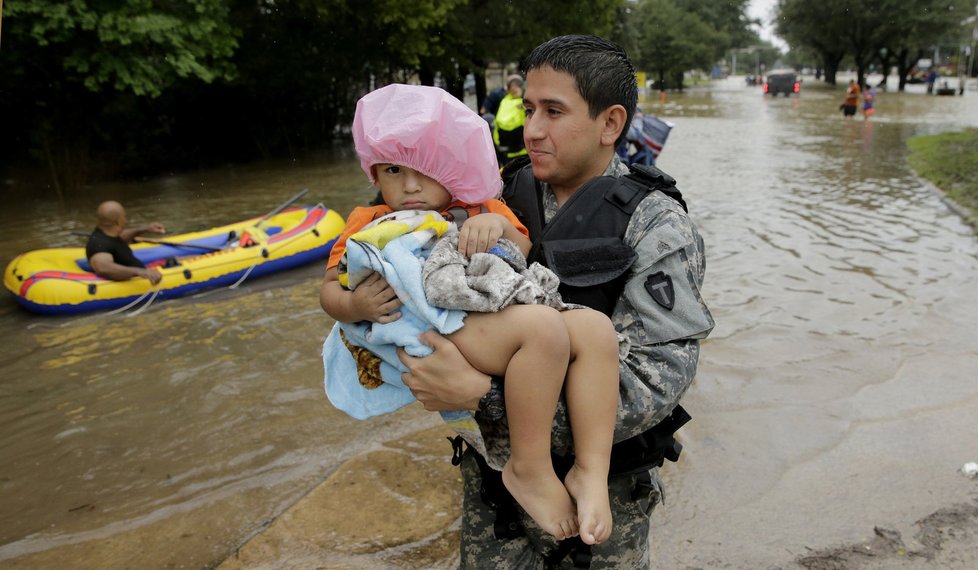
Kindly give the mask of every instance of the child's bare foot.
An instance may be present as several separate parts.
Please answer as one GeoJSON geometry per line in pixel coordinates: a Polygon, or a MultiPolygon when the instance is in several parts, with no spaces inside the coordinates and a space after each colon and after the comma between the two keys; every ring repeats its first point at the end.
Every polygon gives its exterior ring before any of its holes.
{"type": "Polygon", "coordinates": [[[607,473],[589,472],[575,464],[570,470],[565,478],[564,483],[569,493],[576,500],[580,538],[586,544],[598,544],[606,540],[610,537],[612,529],[612,516],[608,491],[607,473]]]}
{"type": "Polygon", "coordinates": [[[511,459],[504,467],[502,477],[505,486],[516,500],[542,529],[560,540],[578,535],[578,519],[572,499],[567,490],[551,469],[536,470],[515,468],[511,459]]]}

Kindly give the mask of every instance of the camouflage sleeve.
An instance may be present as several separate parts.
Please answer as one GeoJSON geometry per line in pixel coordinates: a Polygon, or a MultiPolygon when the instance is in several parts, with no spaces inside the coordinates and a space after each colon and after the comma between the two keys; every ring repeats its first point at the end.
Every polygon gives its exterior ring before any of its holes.
{"type": "Polygon", "coordinates": [[[714,321],[700,294],[705,270],[704,243],[694,224],[676,203],[658,192],[645,199],[634,214],[625,235],[625,241],[634,248],[638,255],[613,316],[613,323],[630,345],[620,365],[620,405],[615,437],[616,441],[631,437],[654,426],[671,412],[690,385],[696,372],[700,340],[706,337],[714,326],[714,321]]]}

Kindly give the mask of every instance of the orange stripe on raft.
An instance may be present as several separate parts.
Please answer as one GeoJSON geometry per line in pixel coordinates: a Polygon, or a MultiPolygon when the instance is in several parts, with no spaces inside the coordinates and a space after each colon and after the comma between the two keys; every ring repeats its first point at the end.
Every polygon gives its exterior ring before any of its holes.
{"type": "Polygon", "coordinates": [[[313,210],[307,211],[307,215],[301,223],[287,232],[283,232],[275,235],[269,239],[269,243],[274,243],[290,237],[306,230],[318,223],[326,215],[326,210],[321,208],[316,208],[313,210]]]}
{"type": "Polygon", "coordinates": [[[59,271],[43,271],[34,274],[24,281],[20,289],[20,296],[26,298],[26,294],[29,289],[34,283],[47,279],[64,279],[76,281],[98,281],[103,280],[93,273],[74,273],[59,271]]]}

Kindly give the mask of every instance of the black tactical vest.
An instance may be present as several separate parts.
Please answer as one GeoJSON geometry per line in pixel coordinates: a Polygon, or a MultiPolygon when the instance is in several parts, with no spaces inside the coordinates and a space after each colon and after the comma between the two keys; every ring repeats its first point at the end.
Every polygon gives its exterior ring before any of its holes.
{"type": "Polygon", "coordinates": [[[685,210],[686,206],[673,178],[653,166],[631,165],[631,172],[621,177],[599,176],[587,182],[565,202],[548,224],[544,222],[542,196],[529,164],[505,177],[507,181],[503,196],[507,204],[528,229],[534,244],[528,257],[528,262],[536,261],[552,270],[560,279],[559,291],[565,302],[578,303],[611,315],[625,284],[626,273],[637,258],[635,251],[622,240],[631,217],[640,202],[652,191],[661,191],[678,202],[685,210]]]}

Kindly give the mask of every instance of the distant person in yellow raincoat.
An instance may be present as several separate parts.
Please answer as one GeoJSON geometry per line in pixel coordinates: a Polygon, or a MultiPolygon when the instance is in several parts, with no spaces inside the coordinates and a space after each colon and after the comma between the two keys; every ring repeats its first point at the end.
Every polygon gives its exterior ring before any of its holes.
{"type": "Polygon", "coordinates": [[[523,139],[523,128],[526,121],[526,117],[522,99],[523,95],[523,78],[519,75],[512,75],[507,78],[506,87],[507,91],[499,105],[496,115],[493,130],[493,140],[496,147],[497,157],[501,166],[521,155],[527,154],[523,139]]]}

